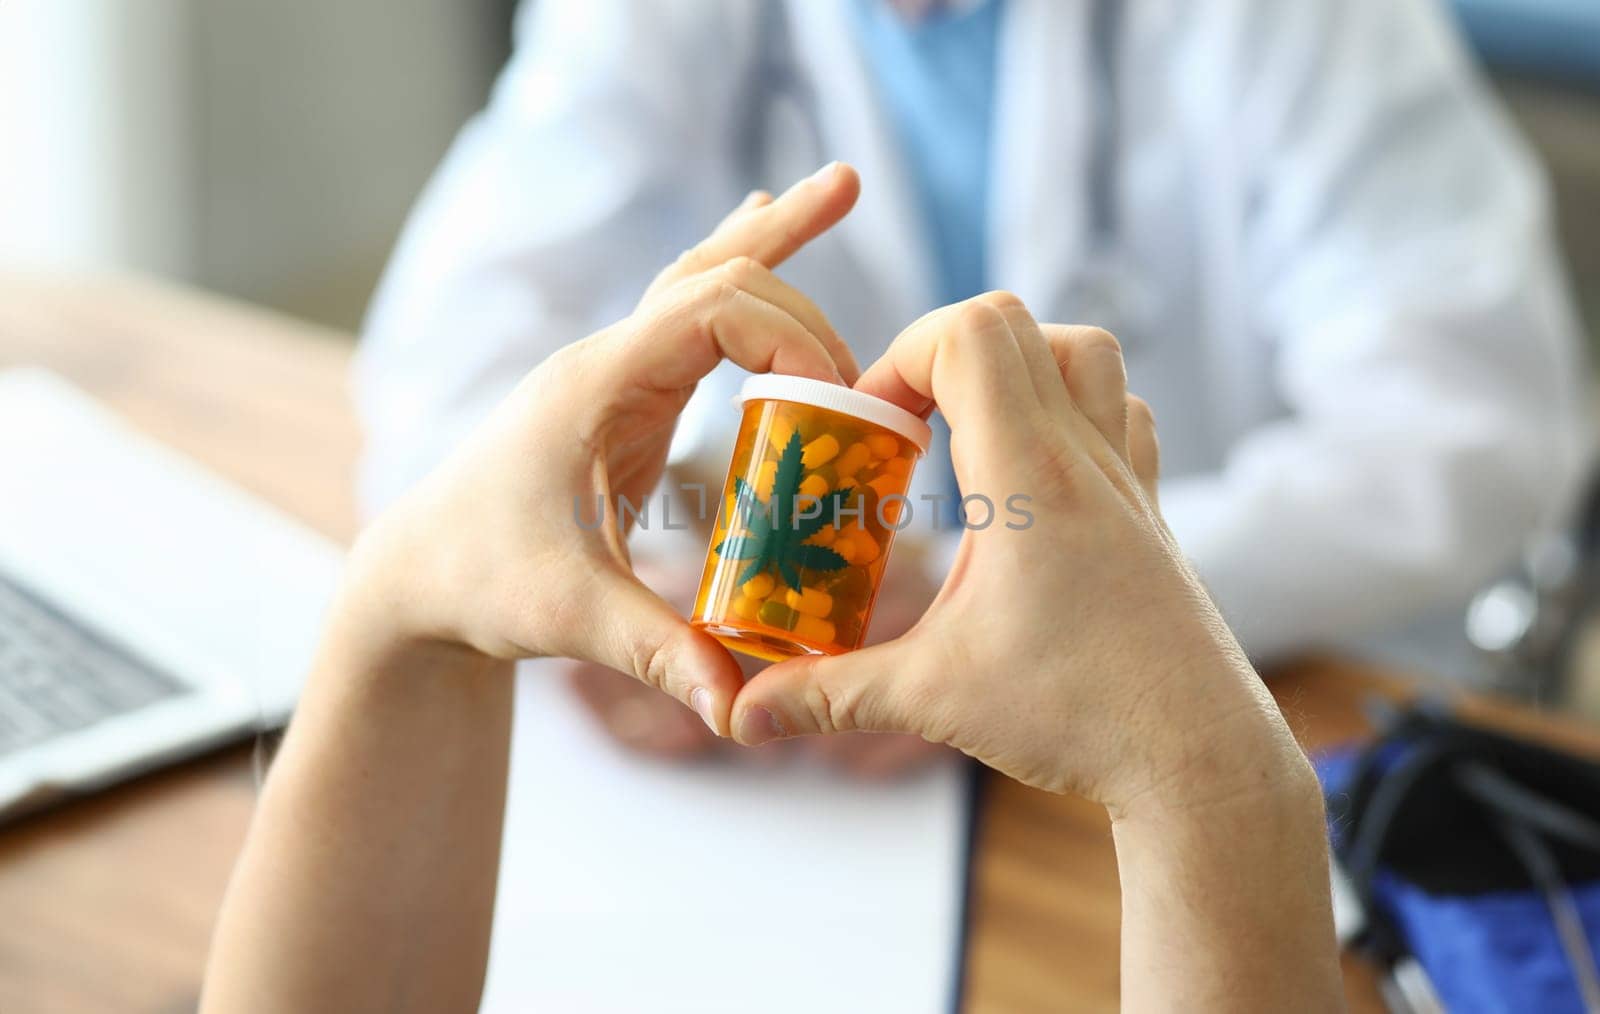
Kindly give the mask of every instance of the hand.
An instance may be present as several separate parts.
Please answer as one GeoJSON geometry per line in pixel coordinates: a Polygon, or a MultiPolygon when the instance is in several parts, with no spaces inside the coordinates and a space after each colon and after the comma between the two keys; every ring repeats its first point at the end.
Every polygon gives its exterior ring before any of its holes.
{"type": "Polygon", "coordinates": [[[753,372],[775,371],[840,383],[852,382],[859,371],[850,353],[817,308],[769,270],[848,213],[859,192],[859,179],[848,166],[833,164],[776,199],[754,194],[707,238],[659,276],[630,317],[560,351],[531,373],[460,452],[381,518],[361,539],[351,561],[359,623],[386,650],[456,645],[496,660],[560,655],[624,671],[690,705],[713,731],[725,730],[733,697],[743,682],[737,664],[713,638],[694,629],[635,577],[614,508],[618,495],[638,503],[657,485],[674,422],[700,380],[725,357],[753,372]],[[593,519],[597,496],[607,504],[603,525],[586,530],[577,519],[593,519]]]}
{"type": "Polygon", "coordinates": [[[903,333],[857,387],[925,415],[936,403],[950,422],[956,473],[963,491],[985,494],[999,504],[1019,494],[1035,520],[1023,531],[1002,523],[966,532],[945,586],[917,625],[890,643],[837,657],[792,659],[762,672],[740,692],[733,719],[740,742],[760,742],[777,736],[863,730],[912,732],[954,746],[1030,785],[1084,794],[1116,809],[1187,774],[1205,774],[1206,792],[1226,793],[1249,781],[1260,759],[1301,758],[1270,699],[1186,563],[1156,510],[1157,444],[1149,408],[1127,394],[1120,348],[1103,330],[1038,325],[1015,296],[991,294],[929,314],[903,333]]]}
{"type": "MultiPolygon", "coordinates": [[[[855,732],[828,736],[809,736],[773,744],[782,745],[790,742],[855,777],[863,779],[890,779],[914,773],[950,751],[943,745],[930,742],[916,735],[875,732],[855,732]]],[[[885,642],[901,636],[918,621],[938,590],[936,585],[913,568],[903,568],[887,583],[874,606],[871,628],[866,643],[871,645],[885,642]]]]}
{"type": "MultiPolygon", "coordinates": [[[[569,662],[563,672],[577,698],[613,740],[644,755],[665,760],[693,760],[718,752],[731,761],[773,764],[799,750],[819,757],[829,764],[860,778],[891,778],[913,770],[931,761],[946,749],[912,735],[872,734],[865,733],[809,738],[793,743],[775,743],[766,749],[751,749],[720,739],[676,701],[628,675],[592,662],[569,662]]],[[[693,603],[700,561],[676,559],[657,564],[636,559],[634,572],[663,599],[685,614],[693,603]]],[[[873,643],[904,633],[921,614],[936,589],[906,591],[903,581],[878,604],[874,618],[873,643]]],[[[752,676],[768,664],[738,655],[741,670],[752,676]]]]}
{"type": "MultiPolygon", "coordinates": [[[[644,755],[663,760],[689,760],[703,757],[723,743],[701,720],[673,699],[629,675],[591,661],[569,661],[562,664],[563,675],[575,696],[608,736],[620,745],[644,755]]],[[[633,561],[636,576],[682,616],[693,606],[701,561],[678,556],[657,561],[642,557],[633,561]]]]}
{"type": "Polygon", "coordinates": [[[854,361],[818,311],[768,270],[849,211],[860,186],[852,169],[834,165],[775,200],[757,194],[660,277],[630,317],[564,350],[529,375],[460,451],[364,532],[353,551],[294,720],[270,773],[217,924],[202,1005],[207,1010],[253,1009],[268,995],[282,1008],[383,1009],[403,995],[415,1009],[471,1009],[480,1000],[495,896],[509,761],[513,659],[542,655],[575,657],[626,671],[690,704],[713,730],[724,729],[741,671],[723,646],[693,628],[635,578],[614,511],[591,530],[574,521],[574,505],[622,494],[637,502],[656,484],[674,421],[699,380],[725,357],[752,371],[778,370],[839,383],[856,379],[854,361]]]}

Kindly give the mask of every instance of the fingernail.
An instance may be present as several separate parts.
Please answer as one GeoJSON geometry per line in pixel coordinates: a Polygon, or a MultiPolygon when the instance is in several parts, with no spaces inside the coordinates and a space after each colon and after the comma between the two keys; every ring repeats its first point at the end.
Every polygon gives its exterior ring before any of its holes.
{"type": "Polygon", "coordinates": [[[702,719],[714,734],[720,735],[717,725],[712,695],[705,687],[697,687],[691,692],[690,699],[691,707],[702,719]]]}
{"type": "Polygon", "coordinates": [[[739,740],[747,746],[755,746],[786,736],[785,729],[773,712],[764,707],[755,707],[746,714],[741,722],[739,740]]]}
{"type": "Polygon", "coordinates": [[[830,177],[840,166],[840,162],[834,159],[817,170],[810,178],[813,181],[823,181],[830,177]]]}

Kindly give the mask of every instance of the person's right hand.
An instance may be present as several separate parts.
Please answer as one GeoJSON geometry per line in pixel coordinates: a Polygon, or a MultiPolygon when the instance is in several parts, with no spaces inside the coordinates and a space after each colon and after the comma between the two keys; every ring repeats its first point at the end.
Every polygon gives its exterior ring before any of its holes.
{"type": "Polygon", "coordinates": [[[747,744],[798,734],[862,730],[912,732],[953,746],[1030,785],[1087,795],[1115,809],[1181,776],[1219,794],[1234,792],[1260,776],[1263,763],[1303,775],[1306,765],[1271,699],[1180,553],[1156,509],[1157,445],[1150,410],[1128,394],[1120,348],[1111,336],[1097,329],[1038,325],[1016,297],[997,292],[933,312],[908,328],[856,386],[925,416],[936,403],[950,423],[955,471],[963,492],[985,494],[1001,508],[988,529],[966,531],[946,584],[922,618],[906,635],[885,644],[837,657],[792,659],[763,671],[739,692],[731,718],[736,737],[747,744]],[[1023,495],[1035,521],[1023,531],[1007,528],[1004,506],[1012,495],[1023,495]]]}

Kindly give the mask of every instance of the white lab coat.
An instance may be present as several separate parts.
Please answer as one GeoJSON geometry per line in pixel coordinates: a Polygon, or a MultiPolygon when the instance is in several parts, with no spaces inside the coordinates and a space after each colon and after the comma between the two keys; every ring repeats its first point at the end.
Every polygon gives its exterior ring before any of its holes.
{"type": "MultiPolygon", "coordinates": [[[[1560,514],[1586,462],[1580,341],[1553,249],[1545,182],[1467,58],[1445,14],[1428,0],[1127,0],[1120,42],[1115,194],[1121,223],[1112,257],[1090,252],[1086,182],[1093,138],[1086,0],[1006,0],[999,55],[988,242],[991,286],[1016,291],[1041,319],[1103,323],[1125,340],[1131,385],[1155,406],[1165,457],[1164,505],[1172,526],[1247,647],[1258,656],[1351,640],[1464,596],[1507,564],[1533,529],[1560,514]],[[1129,295],[1109,304],[1081,299],[1082,278],[1110,272],[1129,295]]],[[[850,27],[846,0],[789,0],[793,61],[814,97],[773,96],[764,179],[747,179],[735,154],[752,90],[757,5],[749,0],[543,0],[521,12],[517,49],[486,110],[465,129],[416,208],[371,311],[356,376],[370,442],[363,478],[366,504],[376,508],[422,474],[524,373],[557,347],[627,313],[654,272],[702,235],[754,183],[777,189],[832,157],[854,162],[864,179],[856,212],[782,272],[816,299],[866,363],[934,301],[931,261],[911,189],[850,27]]],[[[677,447],[715,455],[735,425],[726,399],[738,380],[727,368],[697,394],[677,447]]]]}

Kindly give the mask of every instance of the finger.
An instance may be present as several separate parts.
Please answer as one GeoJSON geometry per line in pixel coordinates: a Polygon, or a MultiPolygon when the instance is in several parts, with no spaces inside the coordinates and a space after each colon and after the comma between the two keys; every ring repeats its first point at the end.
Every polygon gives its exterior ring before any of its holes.
{"type": "Polygon", "coordinates": [[[1127,382],[1122,349],[1114,336],[1101,328],[1084,326],[1046,325],[1044,329],[1054,359],[1073,403],[1125,463],[1129,461],[1127,398],[1127,382]]]}
{"type": "Polygon", "coordinates": [[[774,198],[770,193],[764,190],[757,189],[752,191],[745,196],[738,205],[721,220],[713,231],[712,235],[722,232],[730,227],[748,212],[771,203],[774,198]]]}
{"type": "Polygon", "coordinates": [[[1133,471],[1151,504],[1159,505],[1158,489],[1159,485],[1160,459],[1159,444],[1153,412],[1145,400],[1137,396],[1129,395],[1127,401],[1129,461],[1133,471]]]}
{"type": "Polygon", "coordinates": [[[1040,405],[1055,419],[1067,408],[1067,395],[1059,365],[1039,325],[1020,298],[1008,291],[992,291],[977,298],[998,309],[1005,318],[1026,364],[1040,405]]]}
{"type": "Polygon", "coordinates": [[[927,733],[938,726],[937,717],[927,712],[943,698],[924,687],[930,667],[907,664],[905,638],[839,656],[795,658],[769,667],[746,683],[736,699],[731,717],[734,738],[747,746],[798,735],[862,731],[927,733]]]}
{"type": "Polygon", "coordinates": [[[830,763],[857,777],[871,780],[892,778],[906,774],[924,765],[940,755],[943,748],[914,735],[886,733],[853,733],[827,737],[814,737],[801,741],[830,763]]]}
{"type": "MultiPolygon", "coordinates": [[[[823,341],[787,311],[740,288],[721,273],[711,273],[684,286],[651,305],[641,326],[617,332],[624,347],[604,350],[607,362],[624,371],[620,381],[657,390],[683,389],[694,385],[725,358],[753,373],[774,372],[844,384],[843,370],[823,341]]],[[[844,369],[853,368],[854,358],[846,359],[844,369]]]]}
{"type": "Polygon", "coordinates": [[[732,703],[743,682],[737,662],[715,639],[689,626],[669,605],[629,575],[602,571],[591,575],[563,601],[564,614],[549,626],[560,631],[549,653],[598,663],[627,674],[689,706],[718,736],[726,734],[732,703]]]}
{"type": "Polygon", "coordinates": [[[748,747],[730,739],[718,741],[718,755],[736,763],[741,763],[769,769],[784,765],[793,759],[797,743],[786,740],[775,740],[758,746],[748,747]]]}
{"type": "Polygon", "coordinates": [[[1024,410],[1039,403],[1026,363],[1003,312],[980,297],[927,314],[898,335],[883,356],[865,371],[855,387],[923,416],[937,403],[954,431],[981,442],[1004,441],[1008,453],[1025,445],[1038,423],[1038,413],[1024,410]]]}
{"type": "Polygon", "coordinates": [[[860,367],[853,353],[839,335],[825,315],[809,298],[783,280],[754,258],[735,257],[716,269],[736,287],[785,311],[817,338],[830,355],[846,384],[853,384],[860,376],[860,367]]]}
{"type": "Polygon", "coordinates": [[[717,741],[700,718],[669,697],[642,684],[633,678],[601,665],[585,662],[571,666],[565,675],[575,695],[614,740],[630,748],[656,757],[682,759],[705,753],[717,741]]]}
{"type": "Polygon", "coordinates": [[[841,220],[853,207],[860,194],[860,179],[854,168],[841,162],[832,162],[792,186],[776,199],[746,212],[699,246],[699,255],[706,260],[701,270],[737,256],[752,257],[770,268],[780,265],[805,245],[841,220]]]}
{"type": "Polygon", "coordinates": [[[776,199],[735,210],[711,235],[679,257],[677,261],[658,275],[648,291],[652,294],[691,276],[707,271],[734,257],[748,256],[770,268],[778,266],[810,241],[837,223],[854,206],[860,191],[859,176],[852,167],[835,161],[795,184],[776,199]]]}

